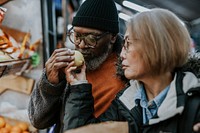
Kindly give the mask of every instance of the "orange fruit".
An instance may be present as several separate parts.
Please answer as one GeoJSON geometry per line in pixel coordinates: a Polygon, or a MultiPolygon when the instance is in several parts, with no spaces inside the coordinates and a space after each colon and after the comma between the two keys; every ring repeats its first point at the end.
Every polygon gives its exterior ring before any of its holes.
{"type": "Polygon", "coordinates": [[[1,128],[0,131],[0,133],[9,133],[9,130],[6,128],[1,128]]]}
{"type": "Polygon", "coordinates": [[[11,131],[12,127],[10,124],[6,123],[5,128],[10,132],[11,131]]]}
{"type": "Polygon", "coordinates": [[[21,133],[30,133],[28,131],[24,131],[21,133]]]}
{"type": "Polygon", "coordinates": [[[22,131],[27,131],[28,129],[28,124],[24,122],[20,122],[16,125],[22,129],[22,131]]]}
{"type": "Polygon", "coordinates": [[[21,133],[22,131],[23,130],[19,127],[15,125],[15,126],[12,127],[11,132],[12,133],[21,133]]]}
{"type": "Polygon", "coordinates": [[[2,117],[0,117],[0,128],[3,128],[6,124],[5,119],[2,117]]]}

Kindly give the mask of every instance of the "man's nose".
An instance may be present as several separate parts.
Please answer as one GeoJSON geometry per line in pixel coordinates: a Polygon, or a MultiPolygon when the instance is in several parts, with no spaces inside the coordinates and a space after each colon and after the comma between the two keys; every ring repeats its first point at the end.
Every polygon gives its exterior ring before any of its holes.
{"type": "Polygon", "coordinates": [[[88,47],[85,45],[85,41],[82,39],[79,45],[78,44],[79,48],[81,48],[82,49],[88,47]]]}

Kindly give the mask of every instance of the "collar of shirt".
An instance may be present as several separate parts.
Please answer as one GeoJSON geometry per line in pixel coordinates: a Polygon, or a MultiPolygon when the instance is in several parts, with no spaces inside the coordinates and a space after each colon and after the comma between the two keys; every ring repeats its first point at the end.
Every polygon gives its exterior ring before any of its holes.
{"type": "Polygon", "coordinates": [[[168,86],[156,96],[153,100],[149,101],[148,102],[146,94],[143,84],[140,84],[140,86],[137,92],[134,97],[136,105],[138,105],[140,104],[141,108],[142,106],[143,112],[142,110],[143,114],[143,122],[144,124],[155,115],[156,115],[158,109],[161,104],[165,98],[169,89],[169,86],[168,86]]]}

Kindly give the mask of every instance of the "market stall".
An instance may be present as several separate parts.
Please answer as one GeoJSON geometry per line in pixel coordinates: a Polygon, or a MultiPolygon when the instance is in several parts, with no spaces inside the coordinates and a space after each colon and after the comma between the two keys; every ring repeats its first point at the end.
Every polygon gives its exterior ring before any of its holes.
{"type": "Polygon", "coordinates": [[[15,130],[19,132],[30,132],[35,133],[40,132],[32,126],[29,120],[27,111],[30,95],[35,86],[43,67],[42,58],[42,31],[40,1],[23,0],[19,1],[5,1],[0,1],[0,6],[6,9],[5,15],[1,24],[0,25],[0,132],[6,132],[6,130],[10,132],[15,130]],[[32,9],[36,10],[33,13],[32,9]]]}

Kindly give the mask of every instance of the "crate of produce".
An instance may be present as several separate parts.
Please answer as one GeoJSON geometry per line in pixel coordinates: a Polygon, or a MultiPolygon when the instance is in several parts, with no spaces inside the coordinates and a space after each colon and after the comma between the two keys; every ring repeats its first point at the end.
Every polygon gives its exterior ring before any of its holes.
{"type": "Polygon", "coordinates": [[[0,133],[38,133],[38,130],[33,127],[30,123],[26,122],[13,119],[8,118],[6,117],[0,116],[0,133]]]}

